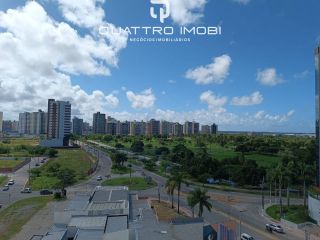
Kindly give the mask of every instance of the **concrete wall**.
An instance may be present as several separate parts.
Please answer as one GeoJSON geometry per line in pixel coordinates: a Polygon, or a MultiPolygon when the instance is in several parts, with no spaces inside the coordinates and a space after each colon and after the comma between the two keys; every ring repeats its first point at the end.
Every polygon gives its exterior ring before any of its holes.
{"type": "Polygon", "coordinates": [[[317,221],[318,225],[320,225],[320,198],[318,199],[315,198],[310,195],[309,195],[308,199],[308,203],[309,213],[310,217],[317,221]]]}

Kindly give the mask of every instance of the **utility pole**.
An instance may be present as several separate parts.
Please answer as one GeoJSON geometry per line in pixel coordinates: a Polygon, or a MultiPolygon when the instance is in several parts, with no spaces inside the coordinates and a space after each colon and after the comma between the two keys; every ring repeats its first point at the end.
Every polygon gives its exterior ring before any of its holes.
{"type": "Polygon", "coordinates": [[[261,187],[262,201],[262,209],[264,209],[264,202],[265,204],[264,199],[264,176],[262,182],[261,187]]]}

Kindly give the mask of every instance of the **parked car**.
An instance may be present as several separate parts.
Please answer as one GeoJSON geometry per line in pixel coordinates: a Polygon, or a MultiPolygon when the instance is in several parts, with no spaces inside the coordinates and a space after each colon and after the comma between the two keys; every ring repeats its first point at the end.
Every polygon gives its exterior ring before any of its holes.
{"type": "Polygon", "coordinates": [[[274,231],[280,233],[284,233],[284,232],[283,228],[279,225],[278,225],[271,223],[270,224],[266,224],[266,229],[268,227],[274,231]]]}
{"type": "Polygon", "coordinates": [[[53,194],[53,192],[47,189],[43,189],[41,190],[40,191],[40,195],[49,195],[53,194]]]}
{"type": "Polygon", "coordinates": [[[45,160],[44,159],[39,162],[41,163],[45,163],[45,160]]]}
{"type": "Polygon", "coordinates": [[[39,163],[36,163],[35,166],[38,167],[39,165],[39,163]]]}
{"type": "Polygon", "coordinates": [[[3,187],[2,191],[8,191],[9,189],[9,185],[8,187],[7,185],[3,187]]]}
{"type": "Polygon", "coordinates": [[[241,240],[253,240],[255,239],[251,236],[245,233],[244,233],[242,234],[241,235],[241,240]]]}
{"type": "Polygon", "coordinates": [[[21,193],[32,193],[32,189],[30,188],[25,188],[21,190],[21,193]]]}
{"type": "Polygon", "coordinates": [[[96,180],[99,181],[103,180],[102,179],[102,176],[97,176],[96,180]]]}

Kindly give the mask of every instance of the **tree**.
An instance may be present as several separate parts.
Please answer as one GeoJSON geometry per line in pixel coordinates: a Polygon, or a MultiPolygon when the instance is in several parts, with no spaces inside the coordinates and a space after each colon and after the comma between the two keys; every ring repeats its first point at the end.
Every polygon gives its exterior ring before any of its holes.
{"type": "Polygon", "coordinates": [[[140,140],[136,140],[132,143],[131,147],[131,150],[134,152],[140,153],[144,151],[144,143],[140,140]]]}
{"type": "Polygon", "coordinates": [[[47,171],[48,175],[54,177],[56,177],[58,172],[60,171],[61,165],[59,163],[53,162],[54,163],[50,163],[46,171],[47,171]]]}
{"type": "Polygon", "coordinates": [[[71,185],[75,183],[76,181],[75,175],[75,171],[73,169],[67,168],[62,168],[64,169],[59,169],[56,176],[58,180],[56,187],[57,188],[61,189],[61,193],[62,197],[64,197],[66,192],[65,189],[66,187],[71,185]]]}
{"type": "Polygon", "coordinates": [[[188,194],[187,199],[188,206],[192,209],[192,217],[194,217],[194,209],[197,204],[197,200],[194,194],[193,195],[193,191],[192,191],[188,194]]]}
{"type": "Polygon", "coordinates": [[[178,213],[180,213],[180,195],[181,187],[183,180],[183,174],[180,172],[174,172],[172,176],[169,179],[169,181],[173,182],[174,187],[177,189],[178,193],[178,213]]]}
{"type": "Polygon", "coordinates": [[[188,196],[188,203],[191,208],[192,205],[194,209],[195,205],[199,204],[199,208],[198,217],[202,217],[203,213],[204,207],[209,211],[211,211],[212,207],[212,205],[209,200],[210,198],[211,197],[207,195],[207,190],[203,189],[202,191],[200,188],[196,188],[196,189],[190,192],[188,196]],[[189,198],[190,200],[190,205],[189,202],[189,198]]]}
{"type": "Polygon", "coordinates": [[[170,178],[168,179],[167,180],[165,186],[165,187],[167,194],[171,196],[171,207],[173,210],[174,206],[173,204],[174,200],[174,196],[175,184],[170,178]]]}
{"type": "Polygon", "coordinates": [[[41,173],[41,170],[38,168],[34,168],[30,170],[31,177],[33,178],[40,177],[41,173]]]}
{"type": "Polygon", "coordinates": [[[114,154],[114,159],[113,159],[117,166],[124,165],[124,162],[126,162],[128,158],[127,158],[126,154],[117,152],[117,153],[114,154]]]}
{"type": "Polygon", "coordinates": [[[58,152],[56,149],[50,148],[46,150],[45,154],[49,156],[50,158],[57,157],[55,156],[59,153],[58,152]]]}

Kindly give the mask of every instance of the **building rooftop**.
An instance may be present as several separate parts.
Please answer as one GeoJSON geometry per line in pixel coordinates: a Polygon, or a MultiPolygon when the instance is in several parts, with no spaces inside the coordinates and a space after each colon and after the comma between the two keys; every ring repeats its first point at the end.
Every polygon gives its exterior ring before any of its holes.
{"type": "Polygon", "coordinates": [[[123,200],[128,200],[128,194],[129,192],[127,187],[97,187],[91,197],[91,202],[97,203],[102,202],[111,202],[123,200]]]}
{"type": "Polygon", "coordinates": [[[79,229],[74,239],[77,240],[101,240],[103,239],[104,231],[102,230],[83,229],[79,229]]]}
{"type": "Polygon", "coordinates": [[[104,229],[106,224],[107,218],[107,216],[76,216],[78,217],[73,217],[68,225],[69,226],[76,227],[80,229],[104,229]]]}
{"type": "Polygon", "coordinates": [[[126,215],[122,216],[108,216],[107,220],[107,224],[105,232],[108,233],[116,232],[121,231],[128,229],[128,216],[126,215]]]}
{"type": "Polygon", "coordinates": [[[178,217],[180,218],[176,218],[172,219],[171,224],[177,225],[188,224],[200,223],[204,223],[204,222],[203,218],[194,218],[178,217]]]}
{"type": "Polygon", "coordinates": [[[42,240],[63,240],[65,237],[67,233],[67,232],[66,228],[65,230],[55,231],[47,233],[47,235],[43,236],[42,240]]]}

